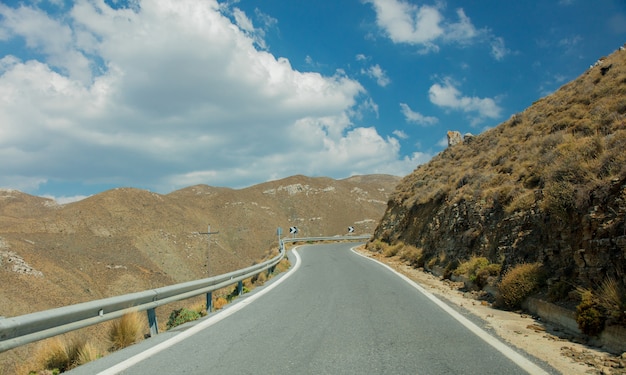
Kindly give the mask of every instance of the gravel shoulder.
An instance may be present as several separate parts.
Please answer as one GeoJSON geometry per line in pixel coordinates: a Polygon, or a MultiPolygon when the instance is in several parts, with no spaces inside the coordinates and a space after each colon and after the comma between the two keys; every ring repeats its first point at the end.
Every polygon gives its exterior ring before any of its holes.
{"type": "Polygon", "coordinates": [[[569,375],[584,374],[610,374],[615,375],[626,374],[626,352],[621,356],[616,356],[584,344],[584,339],[562,330],[558,327],[548,323],[540,321],[525,313],[499,310],[484,301],[478,301],[462,290],[462,283],[457,283],[442,279],[420,269],[415,269],[403,263],[396,257],[388,258],[360,247],[355,250],[366,256],[383,262],[416,282],[433,294],[469,311],[473,315],[485,322],[502,340],[538,359],[547,363],[560,373],[569,375]]]}

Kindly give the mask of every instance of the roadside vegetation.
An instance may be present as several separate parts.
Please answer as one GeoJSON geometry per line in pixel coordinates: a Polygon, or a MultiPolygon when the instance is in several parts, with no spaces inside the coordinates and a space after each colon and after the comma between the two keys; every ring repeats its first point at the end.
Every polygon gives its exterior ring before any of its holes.
{"type": "MultiPolygon", "coordinates": [[[[437,271],[446,279],[465,281],[465,289],[485,292],[487,286],[496,292],[487,299],[492,301],[492,307],[508,310],[519,310],[526,299],[547,289],[547,297],[564,294],[573,295],[576,299],[576,321],[581,332],[590,336],[598,336],[608,324],[626,326],[626,291],[615,279],[607,278],[596,290],[580,288],[574,291],[568,283],[556,283],[548,287],[546,283],[546,272],[541,263],[521,263],[504,270],[502,264],[492,263],[485,257],[472,256],[466,261],[449,261],[446,267],[440,267],[437,271]]],[[[440,256],[425,257],[423,250],[412,245],[408,245],[400,241],[394,244],[388,244],[383,241],[376,239],[366,243],[366,249],[387,258],[395,257],[413,268],[422,268],[427,272],[433,272],[440,262],[440,256]]]]}
{"type": "MultiPolygon", "coordinates": [[[[89,334],[76,332],[44,340],[38,343],[33,355],[26,361],[16,364],[13,373],[17,375],[57,375],[121,349],[132,345],[149,336],[149,328],[145,312],[130,312],[117,319],[92,328],[89,334]]],[[[196,320],[207,315],[206,307],[204,301],[195,303],[172,310],[165,325],[166,330],[174,328],[182,324],[196,320]]],[[[290,262],[285,258],[275,266],[274,273],[270,274],[264,272],[243,281],[243,293],[247,293],[257,286],[261,286],[274,275],[290,269],[290,262]]],[[[214,310],[222,309],[239,295],[237,285],[232,288],[227,288],[219,290],[213,293],[213,306],[214,310]]]]}

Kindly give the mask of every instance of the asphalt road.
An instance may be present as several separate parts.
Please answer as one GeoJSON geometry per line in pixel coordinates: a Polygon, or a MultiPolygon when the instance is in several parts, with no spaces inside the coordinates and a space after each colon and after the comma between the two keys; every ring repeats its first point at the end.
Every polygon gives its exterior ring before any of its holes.
{"type": "Polygon", "coordinates": [[[469,322],[469,328],[462,324],[465,318],[440,302],[434,304],[432,296],[425,295],[416,287],[387,268],[350,251],[351,244],[302,246],[297,250],[300,260],[294,270],[239,300],[227,308],[200,321],[183,326],[74,370],[71,374],[281,374],[539,374],[544,371],[469,322]]]}

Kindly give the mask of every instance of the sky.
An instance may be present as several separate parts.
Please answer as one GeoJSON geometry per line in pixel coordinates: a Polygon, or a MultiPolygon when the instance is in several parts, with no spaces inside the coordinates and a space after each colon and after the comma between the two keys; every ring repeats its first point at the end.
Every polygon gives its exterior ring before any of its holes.
{"type": "Polygon", "coordinates": [[[409,0],[263,0],[75,0],[0,0],[0,188],[13,189],[67,203],[116,187],[134,187],[164,194],[197,184],[241,188],[298,174],[340,179],[355,175],[380,173],[405,176],[447,147],[446,131],[453,130],[476,135],[504,121],[583,73],[601,57],[612,53],[626,42],[626,0],[546,0],[530,1],[472,0],[425,1],[409,0]]]}

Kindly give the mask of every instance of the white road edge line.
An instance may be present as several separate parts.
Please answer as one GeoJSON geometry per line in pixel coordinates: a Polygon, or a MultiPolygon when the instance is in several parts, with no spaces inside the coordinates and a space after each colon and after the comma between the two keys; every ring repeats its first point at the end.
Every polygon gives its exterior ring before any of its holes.
{"type": "Polygon", "coordinates": [[[361,254],[352,248],[352,252],[364,258],[377,263],[388,269],[397,275],[423,294],[446,312],[479,337],[530,374],[537,375],[548,375],[550,374],[520,354],[504,343],[488,333],[466,318],[412,280],[385,264],[377,260],[361,254]]]}
{"type": "Polygon", "coordinates": [[[296,263],[289,271],[277,280],[262,290],[236,303],[230,307],[214,315],[183,332],[159,344],[154,346],[147,350],[125,360],[108,369],[97,374],[100,375],[113,375],[125,370],[138,363],[184,340],[201,331],[226,318],[247,306],[282,283],[289,277],[299,268],[301,263],[297,248],[291,250],[296,259],[296,263]]]}

